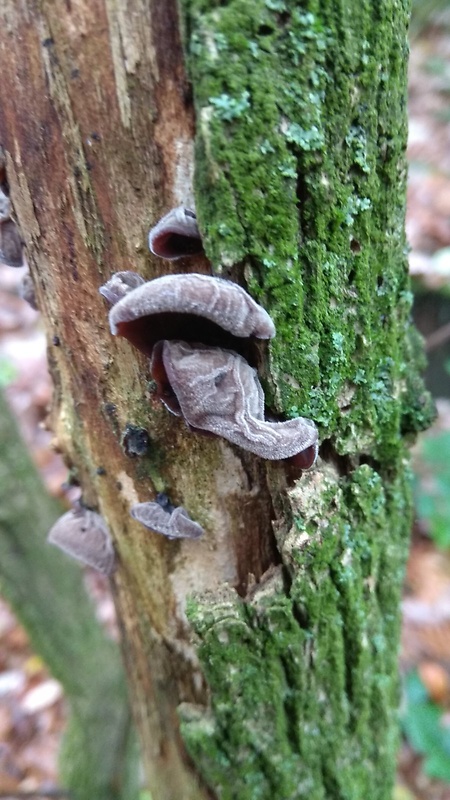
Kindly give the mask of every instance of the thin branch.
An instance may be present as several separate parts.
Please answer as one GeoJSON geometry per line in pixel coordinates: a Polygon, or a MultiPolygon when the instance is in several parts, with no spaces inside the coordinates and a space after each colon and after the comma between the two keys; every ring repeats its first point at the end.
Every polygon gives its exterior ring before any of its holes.
{"type": "Polygon", "coordinates": [[[73,798],[73,794],[65,790],[55,789],[56,790],[34,791],[4,792],[0,792],[0,799],[9,800],[22,800],[25,798],[33,798],[37,800],[41,798],[67,798],[70,800],[73,798]]]}
{"type": "Polygon", "coordinates": [[[435,349],[443,344],[450,339],[450,321],[444,325],[440,327],[428,336],[425,341],[425,348],[426,352],[430,352],[431,350],[435,349]]]}

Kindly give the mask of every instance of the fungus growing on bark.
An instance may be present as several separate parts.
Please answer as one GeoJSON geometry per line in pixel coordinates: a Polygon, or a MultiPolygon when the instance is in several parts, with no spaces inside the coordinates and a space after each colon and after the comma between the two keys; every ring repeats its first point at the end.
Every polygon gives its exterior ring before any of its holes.
{"type": "Polygon", "coordinates": [[[0,149],[0,183],[3,187],[0,184],[0,263],[13,267],[20,267],[24,265],[23,254],[23,245],[17,225],[11,218],[12,209],[6,186],[5,156],[3,150],[0,149]]]}
{"type": "Polygon", "coordinates": [[[11,218],[0,222],[0,262],[11,267],[20,267],[24,265],[23,252],[23,246],[20,234],[16,224],[11,218]]]}
{"type": "Polygon", "coordinates": [[[23,277],[19,286],[19,293],[23,300],[25,300],[33,309],[37,311],[38,309],[35,290],[33,281],[30,273],[28,271],[23,277]]]}
{"type": "MultiPolygon", "coordinates": [[[[316,436],[316,442],[288,459],[288,462],[290,466],[297,470],[308,471],[313,467],[317,459],[318,453],[318,440],[316,436]]],[[[312,421],[308,420],[313,425],[312,421]]]]}
{"type": "Polygon", "coordinates": [[[197,224],[195,212],[187,208],[180,206],[168,212],[149,232],[149,247],[151,252],[156,255],[168,260],[174,260],[184,257],[197,255],[203,252],[203,247],[197,224]]]}
{"type": "Polygon", "coordinates": [[[263,458],[271,460],[281,460],[300,454],[304,455],[304,469],[313,465],[317,454],[317,429],[311,420],[301,417],[280,422],[267,421],[264,417],[264,394],[256,371],[238,353],[220,348],[192,345],[182,341],[163,341],[160,354],[167,380],[175,396],[181,415],[191,427],[220,436],[263,458]]]}
{"type": "Polygon", "coordinates": [[[130,512],[131,516],[146,527],[155,532],[164,535],[170,539],[175,539],[188,538],[195,539],[200,537],[204,532],[203,528],[197,523],[190,518],[186,510],[182,507],[174,507],[164,494],[159,494],[156,499],[156,502],[149,502],[139,503],[132,506],[130,512]]]}
{"type": "Polygon", "coordinates": [[[312,421],[301,417],[284,421],[267,421],[264,415],[264,394],[256,371],[248,362],[252,354],[250,346],[256,339],[270,339],[276,334],[272,318],[239,285],[217,278],[198,274],[164,275],[129,292],[111,308],[109,315],[111,333],[125,337],[140,350],[150,356],[152,375],[156,383],[157,395],[171,412],[183,417],[191,428],[222,437],[266,459],[279,460],[295,457],[297,468],[308,469],[314,464],[317,454],[317,429],[312,421]]]}
{"type": "Polygon", "coordinates": [[[181,416],[181,411],[179,403],[175,393],[170,384],[164,364],[163,357],[163,352],[165,341],[162,340],[157,342],[154,346],[150,363],[152,377],[156,385],[156,395],[171,413],[177,416],[181,416]]]}
{"type": "Polygon", "coordinates": [[[148,432],[142,427],[127,423],[122,436],[122,444],[125,452],[130,458],[146,456],[150,448],[150,438],[148,432]]]}
{"type": "Polygon", "coordinates": [[[48,535],[48,542],[58,547],[70,556],[108,576],[114,572],[116,565],[116,559],[110,533],[102,517],[98,514],[82,506],[78,502],[73,509],[67,512],[58,519],[51,529],[48,535]]]}
{"type": "Polygon", "coordinates": [[[268,313],[239,285],[219,278],[194,273],[190,274],[167,275],[148,282],[128,293],[112,307],[108,315],[112,334],[123,336],[144,353],[150,356],[155,343],[163,339],[180,339],[193,342],[204,342],[210,345],[242,347],[249,338],[271,339],[275,334],[274,324],[268,313]]]}
{"type": "Polygon", "coordinates": [[[6,193],[0,188],[0,223],[2,223],[10,218],[11,214],[11,205],[10,200],[6,193]]]}
{"type": "Polygon", "coordinates": [[[106,284],[102,285],[98,290],[112,306],[116,303],[132,290],[144,284],[145,280],[138,274],[132,271],[121,271],[113,274],[106,284]]]}

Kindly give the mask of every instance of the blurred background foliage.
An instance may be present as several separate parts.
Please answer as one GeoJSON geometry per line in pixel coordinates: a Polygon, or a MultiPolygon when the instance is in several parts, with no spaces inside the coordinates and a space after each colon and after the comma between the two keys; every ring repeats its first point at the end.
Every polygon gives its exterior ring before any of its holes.
{"type": "Polygon", "coordinates": [[[413,450],[414,490],[416,513],[404,592],[402,641],[400,663],[403,681],[403,698],[401,715],[404,739],[399,761],[399,776],[394,799],[450,800],[450,4],[449,0],[412,0],[409,102],[410,131],[408,152],[409,166],[407,229],[411,250],[410,261],[414,294],[414,320],[424,338],[428,361],[425,379],[436,401],[437,417],[431,429],[420,438],[413,450]]]}

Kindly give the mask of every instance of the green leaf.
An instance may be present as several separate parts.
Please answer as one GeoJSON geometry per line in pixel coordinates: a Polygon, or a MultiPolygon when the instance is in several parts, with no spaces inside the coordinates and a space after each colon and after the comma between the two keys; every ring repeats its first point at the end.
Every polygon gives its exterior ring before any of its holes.
{"type": "Polygon", "coordinates": [[[450,728],[444,721],[444,714],[441,708],[430,701],[425,688],[416,673],[410,673],[405,682],[407,702],[407,707],[402,717],[402,723],[405,734],[409,742],[416,751],[424,756],[424,771],[430,776],[450,782],[450,728]]]}
{"type": "Polygon", "coordinates": [[[435,432],[423,437],[419,446],[415,460],[415,484],[414,488],[416,505],[418,516],[428,524],[430,534],[436,544],[442,548],[450,548],[450,460],[448,456],[450,449],[450,431],[445,431],[438,434],[435,432]]]}
{"type": "Polygon", "coordinates": [[[9,360],[0,357],[0,387],[6,387],[13,381],[17,374],[17,371],[13,364],[11,364],[9,360]]]}

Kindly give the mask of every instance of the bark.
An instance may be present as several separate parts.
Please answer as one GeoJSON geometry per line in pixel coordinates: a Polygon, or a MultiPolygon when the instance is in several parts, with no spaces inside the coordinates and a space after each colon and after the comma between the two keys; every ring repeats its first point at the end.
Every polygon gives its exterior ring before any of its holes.
{"type": "Polygon", "coordinates": [[[107,638],[93,614],[93,608],[86,593],[80,568],[46,543],[47,532],[61,512],[60,504],[48,496],[23,442],[12,415],[0,394],[0,587],[27,631],[34,647],[63,686],[70,710],[60,761],[61,779],[76,800],[136,800],[138,793],[138,757],[118,645],[107,638]]]}
{"type": "Polygon", "coordinates": [[[5,0],[0,14],[0,128],[14,205],[25,239],[49,340],[49,356],[55,383],[53,426],[68,463],[76,469],[87,502],[101,511],[112,530],[120,564],[113,586],[136,716],[153,800],[296,798],[389,798],[391,793],[396,743],[398,607],[410,522],[407,440],[427,422],[428,400],[417,374],[409,320],[410,302],[404,234],[405,164],[406,4],[395,0],[311,0],[306,7],[282,0],[182,0],[179,12],[196,110],[195,196],[207,254],[216,273],[243,283],[274,317],[278,334],[270,348],[261,349],[259,369],[272,413],[310,416],[320,427],[322,446],[318,469],[300,478],[281,463],[262,461],[218,439],[199,437],[169,415],[152,394],[145,359],[109,334],[105,306],[96,289],[114,271],[133,268],[148,278],[171,271],[209,271],[202,259],[174,265],[151,258],[146,249],[146,230],[171,206],[192,201],[194,110],[184,65],[175,0],[103,0],[62,2],[5,0]],[[163,490],[205,528],[207,535],[195,542],[170,542],[145,530],[128,516],[131,503],[152,498],[163,490]],[[126,424],[146,427],[152,443],[145,457],[130,459],[122,445],[126,424]]]}

